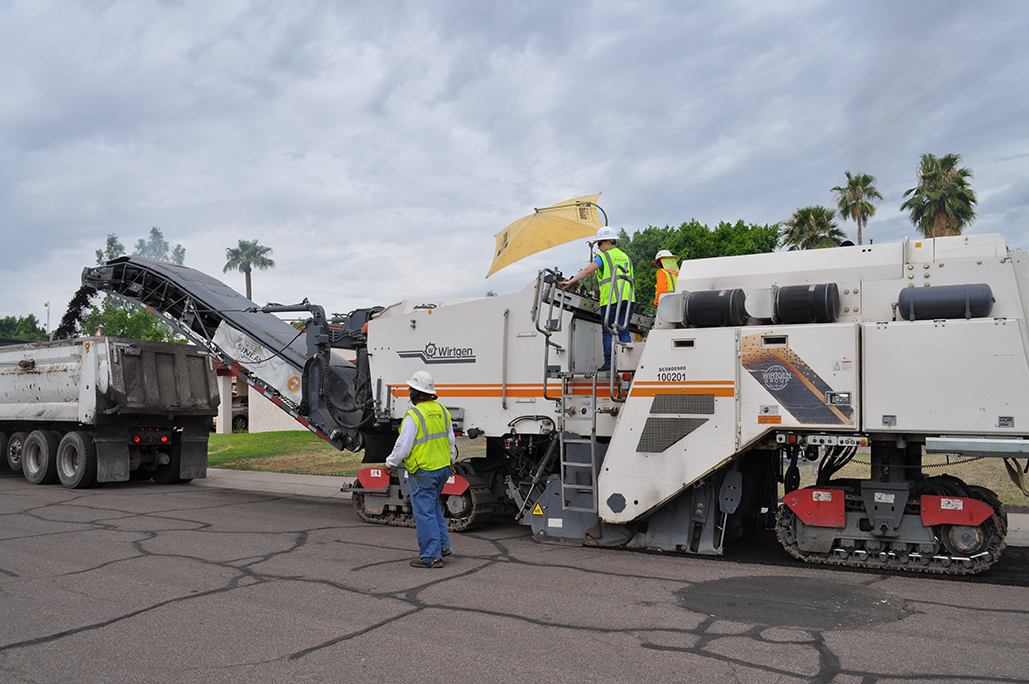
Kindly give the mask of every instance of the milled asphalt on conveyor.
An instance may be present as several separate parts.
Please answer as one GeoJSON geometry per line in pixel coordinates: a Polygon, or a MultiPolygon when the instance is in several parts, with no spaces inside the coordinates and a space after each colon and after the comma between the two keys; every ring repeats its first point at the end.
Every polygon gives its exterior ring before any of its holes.
{"type": "Polygon", "coordinates": [[[453,537],[454,552],[442,569],[418,570],[408,564],[418,551],[414,529],[363,523],[340,491],[343,478],[210,470],[210,478],[181,486],[132,481],[83,490],[31,485],[12,472],[0,473],[0,681],[63,682],[363,682],[732,682],[1025,682],[1029,658],[1024,642],[1029,584],[1029,548],[1011,548],[985,575],[964,579],[818,567],[797,562],[782,551],[771,533],[741,543],[722,559],[536,543],[527,527],[504,521],[453,537]]]}

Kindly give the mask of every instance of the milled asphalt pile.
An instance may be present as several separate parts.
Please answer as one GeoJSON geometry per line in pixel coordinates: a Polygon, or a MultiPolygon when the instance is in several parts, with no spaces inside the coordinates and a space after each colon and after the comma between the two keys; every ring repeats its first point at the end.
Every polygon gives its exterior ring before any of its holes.
{"type": "MultiPolygon", "coordinates": [[[[194,485],[200,486],[332,499],[350,501],[350,494],[339,491],[343,485],[352,483],[355,478],[349,477],[289,474],[264,472],[232,470],[209,468],[206,479],[193,480],[194,485]]],[[[1010,546],[1029,546],[1029,508],[1022,506],[1004,506],[1008,513],[1009,529],[1006,542],[1010,546]]]]}

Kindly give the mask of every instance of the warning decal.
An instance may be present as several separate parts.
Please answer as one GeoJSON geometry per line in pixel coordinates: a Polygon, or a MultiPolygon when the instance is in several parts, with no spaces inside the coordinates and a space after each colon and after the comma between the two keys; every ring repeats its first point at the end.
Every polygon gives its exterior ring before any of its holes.
{"type": "Polygon", "coordinates": [[[545,515],[545,514],[540,504],[537,502],[534,507],[531,514],[541,516],[545,515]]]}

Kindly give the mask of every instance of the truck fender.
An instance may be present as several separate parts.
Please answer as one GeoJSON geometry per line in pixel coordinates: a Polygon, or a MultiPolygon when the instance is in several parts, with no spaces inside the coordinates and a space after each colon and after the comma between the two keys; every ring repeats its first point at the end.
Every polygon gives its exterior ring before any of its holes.
{"type": "Polygon", "coordinates": [[[994,509],[986,503],[975,499],[951,496],[921,495],[921,517],[924,525],[931,526],[942,524],[977,526],[989,518],[994,513],[994,509]]]}
{"type": "Polygon", "coordinates": [[[805,488],[792,491],[783,497],[783,501],[804,524],[813,527],[828,527],[843,528],[846,524],[846,520],[844,508],[845,492],[841,490],[813,488],[805,488]]]}
{"type": "MultiPolygon", "coordinates": [[[[372,467],[361,470],[356,476],[358,488],[369,490],[381,490],[384,495],[390,484],[390,472],[388,468],[382,467],[372,467]]],[[[446,495],[462,495],[470,486],[466,479],[458,475],[452,474],[448,479],[441,492],[446,495]]],[[[374,495],[376,492],[366,492],[374,495]]]]}
{"type": "Polygon", "coordinates": [[[468,481],[464,478],[455,474],[451,474],[442,490],[442,494],[447,495],[462,495],[469,487],[468,481]]]}
{"type": "Polygon", "coordinates": [[[390,472],[388,468],[384,467],[369,467],[361,470],[357,475],[357,483],[360,488],[375,490],[383,490],[383,494],[387,490],[390,484],[390,472]]]}

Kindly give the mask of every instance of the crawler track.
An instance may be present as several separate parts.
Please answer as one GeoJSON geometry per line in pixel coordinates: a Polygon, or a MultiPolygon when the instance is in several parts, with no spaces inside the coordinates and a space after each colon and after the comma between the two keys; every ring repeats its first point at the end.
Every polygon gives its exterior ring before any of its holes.
{"type": "MultiPolygon", "coordinates": [[[[484,524],[492,519],[496,506],[495,498],[486,481],[473,475],[460,473],[469,483],[469,487],[461,497],[461,506],[455,506],[458,510],[454,511],[445,503],[443,507],[450,532],[462,532],[471,530],[484,524]]],[[[361,519],[369,523],[408,527],[416,527],[409,501],[388,506],[381,514],[375,514],[369,511],[365,505],[365,493],[353,492],[352,499],[355,510],[361,519]]]]}
{"type": "MultiPolygon", "coordinates": [[[[995,509],[995,513],[978,527],[984,537],[977,552],[965,555],[950,552],[941,536],[944,526],[934,527],[935,548],[895,550],[881,540],[855,540],[851,546],[844,546],[838,538],[831,552],[824,554],[803,551],[797,547],[796,526],[803,524],[785,504],[780,505],[776,521],[776,533],[781,544],[792,556],[809,563],[860,568],[893,570],[950,575],[970,575],[985,571],[999,559],[1005,546],[1004,538],[1007,530],[1007,518],[995,497],[984,491],[969,492],[995,509]]],[[[860,496],[853,502],[848,496],[848,507],[860,505],[860,496]]],[[[918,503],[916,499],[908,505],[917,511],[918,503]]]]}

